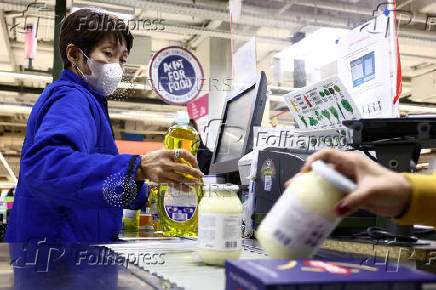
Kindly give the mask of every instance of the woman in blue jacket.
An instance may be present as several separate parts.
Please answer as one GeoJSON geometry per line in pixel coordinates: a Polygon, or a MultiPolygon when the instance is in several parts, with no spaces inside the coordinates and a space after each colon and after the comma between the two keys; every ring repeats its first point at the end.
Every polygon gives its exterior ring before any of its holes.
{"type": "Polygon", "coordinates": [[[6,242],[25,242],[40,240],[55,242],[105,242],[116,240],[122,224],[122,208],[136,209],[143,206],[147,198],[148,188],[143,179],[161,183],[170,183],[180,186],[182,190],[188,190],[185,184],[193,181],[174,171],[188,173],[198,178],[202,178],[202,173],[197,169],[175,162],[176,157],[183,157],[195,167],[199,164],[189,152],[182,150],[178,151],[160,150],[141,156],[118,154],[108,114],[106,96],[112,94],[121,80],[124,65],[132,45],[133,38],[124,22],[116,17],[105,12],[91,9],[81,9],[66,17],[61,30],[59,49],[65,67],[59,81],[55,81],[46,88],[34,105],[28,121],[25,140],[23,145],[20,173],[13,207],[6,235],[6,242]]]}

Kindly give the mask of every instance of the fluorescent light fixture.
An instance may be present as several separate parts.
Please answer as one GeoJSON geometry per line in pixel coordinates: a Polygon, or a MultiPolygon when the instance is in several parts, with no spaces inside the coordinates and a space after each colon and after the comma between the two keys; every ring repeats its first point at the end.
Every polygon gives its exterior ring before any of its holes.
{"type": "Polygon", "coordinates": [[[10,167],[8,163],[1,152],[0,153],[0,160],[3,165],[7,171],[11,178],[13,182],[13,183],[17,183],[18,181],[14,173],[10,167]]]}
{"type": "Polygon", "coordinates": [[[89,5],[77,3],[73,3],[72,10],[71,8],[71,13],[73,13],[78,10],[80,9],[87,8],[99,10],[102,10],[103,12],[107,12],[111,14],[115,15],[120,19],[121,19],[127,24],[130,19],[131,21],[134,17],[134,9],[123,9],[121,8],[113,9],[105,7],[100,7],[96,5],[89,5]]]}
{"type": "Polygon", "coordinates": [[[293,64],[295,59],[305,60],[306,70],[307,72],[311,72],[336,60],[338,55],[337,46],[337,40],[349,33],[351,30],[334,28],[320,28],[307,36],[299,42],[288,47],[275,55],[275,57],[282,59],[282,69],[289,71],[289,70],[293,71],[293,64]]]}
{"type": "Polygon", "coordinates": [[[427,107],[414,105],[400,104],[399,107],[400,111],[405,111],[413,113],[436,113],[436,107],[427,107]]]}
{"type": "Polygon", "coordinates": [[[0,71],[0,76],[9,77],[11,77],[23,79],[40,80],[41,81],[52,82],[53,80],[52,76],[48,76],[38,75],[26,73],[21,73],[5,71],[0,71]]]}
{"type": "Polygon", "coordinates": [[[18,184],[16,183],[2,183],[4,182],[0,183],[0,188],[4,189],[5,188],[11,188],[16,186],[18,184]]]}
{"type": "MultiPolygon", "coordinates": [[[[54,81],[52,76],[48,76],[38,75],[26,73],[13,72],[5,71],[0,71],[0,78],[1,76],[8,77],[12,77],[21,79],[38,80],[43,81],[50,82],[54,81]]],[[[134,83],[126,82],[121,82],[118,86],[118,88],[128,89],[149,90],[152,88],[147,84],[134,83]]]]}

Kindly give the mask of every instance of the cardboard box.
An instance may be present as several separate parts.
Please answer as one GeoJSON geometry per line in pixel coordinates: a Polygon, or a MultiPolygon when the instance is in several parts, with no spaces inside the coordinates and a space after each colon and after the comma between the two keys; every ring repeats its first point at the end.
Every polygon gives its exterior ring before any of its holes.
{"type": "Polygon", "coordinates": [[[380,261],[376,262],[372,259],[362,261],[358,260],[333,260],[329,261],[311,260],[277,260],[267,259],[265,260],[233,260],[227,261],[225,266],[226,278],[226,290],[253,290],[261,289],[276,290],[359,290],[363,289],[378,290],[409,290],[422,289],[422,283],[436,283],[436,276],[427,272],[414,270],[407,267],[394,264],[384,264],[380,261]]]}

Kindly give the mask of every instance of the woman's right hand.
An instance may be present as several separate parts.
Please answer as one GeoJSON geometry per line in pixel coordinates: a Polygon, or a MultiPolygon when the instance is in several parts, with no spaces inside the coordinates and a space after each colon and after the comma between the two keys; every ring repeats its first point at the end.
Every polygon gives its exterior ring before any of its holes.
{"type": "Polygon", "coordinates": [[[314,161],[321,160],[334,166],[336,170],[356,182],[358,187],[355,191],[345,197],[336,205],[336,213],[340,216],[345,216],[350,214],[361,208],[381,216],[396,217],[403,213],[409,206],[412,194],[412,188],[411,183],[405,176],[391,171],[370,160],[361,154],[353,152],[346,152],[330,149],[326,149],[318,152],[309,157],[303,167],[302,172],[307,172],[311,170],[311,165],[314,161]]]}
{"type": "Polygon", "coordinates": [[[190,179],[179,173],[184,173],[192,175],[194,177],[199,179],[203,177],[203,173],[198,168],[198,164],[196,158],[191,153],[186,150],[180,149],[179,152],[179,158],[182,158],[191,164],[192,167],[176,161],[176,157],[175,150],[164,150],[154,151],[142,156],[140,165],[137,170],[135,178],[137,180],[143,180],[148,179],[157,183],[170,185],[175,188],[179,188],[183,191],[189,191],[189,185],[200,185],[201,183],[194,179],[190,179]]]}

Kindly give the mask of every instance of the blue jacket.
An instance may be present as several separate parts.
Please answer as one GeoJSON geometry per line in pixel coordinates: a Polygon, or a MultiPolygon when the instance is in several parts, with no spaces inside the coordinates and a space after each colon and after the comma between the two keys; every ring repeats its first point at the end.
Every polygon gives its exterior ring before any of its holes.
{"type": "Polygon", "coordinates": [[[20,173],[5,240],[9,242],[25,242],[31,239],[43,238],[51,242],[107,242],[116,239],[122,225],[122,207],[135,209],[143,206],[147,198],[148,188],[144,182],[135,182],[134,177],[140,162],[140,156],[118,153],[107,111],[107,100],[103,95],[93,90],[84,80],[68,70],[64,70],[59,81],[55,81],[45,89],[34,105],[27,124],[26,135],[22,150],[20,173]]]}

